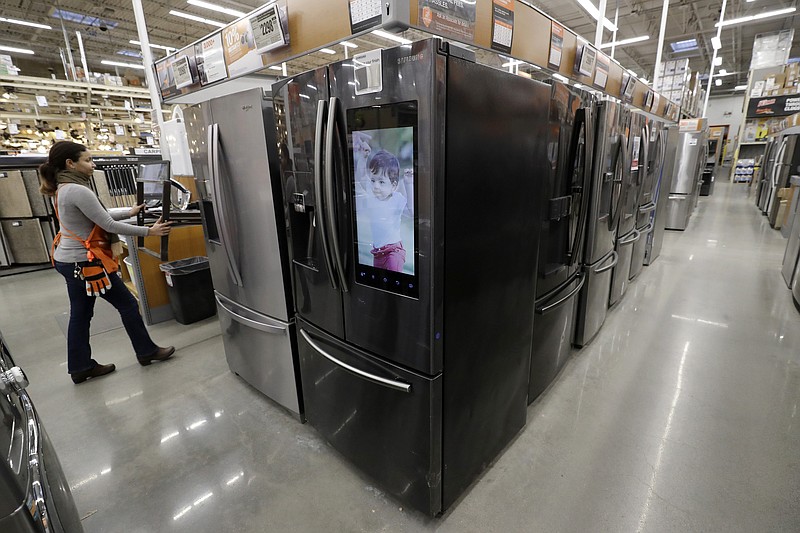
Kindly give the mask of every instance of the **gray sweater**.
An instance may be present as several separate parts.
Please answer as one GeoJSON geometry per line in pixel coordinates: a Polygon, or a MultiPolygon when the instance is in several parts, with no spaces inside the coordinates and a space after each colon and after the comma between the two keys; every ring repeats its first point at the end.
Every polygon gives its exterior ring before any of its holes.
{"type": "Polygon", "coordinates": [[[110,233],[134,236],[146,236],[150,228],[123,223],[118,221],[129,217],[130,208],[116,208],[109,211],[105,209],[92,190],[82,185],[68,183],[58,185],[58,200],[57,205],[62,237],[54,253],[54,260],[61,262],[69,263],[87,261],[87,251],[81,242],[69,237],[70,233],[65,228],[83,240],[87,239],[95,224],[110,233]]]}

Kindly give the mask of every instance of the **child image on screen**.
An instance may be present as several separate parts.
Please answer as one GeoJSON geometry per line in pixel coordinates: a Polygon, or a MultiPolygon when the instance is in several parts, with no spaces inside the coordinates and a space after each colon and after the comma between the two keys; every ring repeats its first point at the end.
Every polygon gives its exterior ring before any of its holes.
{"type": "MultiPolygon", "coordinates": [[[[401,171],[398,158],[388,150],[380,149],[373,153],[369,144],[370,136],[359,132],[354,132],[355,177],[356,187],[360,189],[357,201],[360,221],[366,219],[371,231],[372,240],[370,252],[373,256],[373,267],[390,271],[402,272],[406,259],[406,253],[401,238],[402,217],[412,215],[407,198],[399,189],[401,185],[400,179],[401,171]]],[[[403,173],[403,186],[408,194],[413,186],[413,169],[405,169],[403,173]]]]}

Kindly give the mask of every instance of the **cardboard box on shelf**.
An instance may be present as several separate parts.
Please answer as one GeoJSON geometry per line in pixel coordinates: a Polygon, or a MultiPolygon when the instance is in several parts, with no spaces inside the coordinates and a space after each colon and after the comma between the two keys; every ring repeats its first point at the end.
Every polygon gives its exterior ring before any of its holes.
{"type": "Polygon", "coordinates": [[[783,87],[785,82],[786,78],[785,74],[781,73],[777,73],[775,74],[771,74],[766,78],[765,83],[765,90],[769,91],[783,87]]]}
{"type": "Polygon", "coordinates": [[[799,78],[800,78],[800,63],[791,63],[786,65],[784,69],[785,81],[785,86],[789,86],[799,78]]]}
{"type": "Polygon", "coordinates": [[[791,95],[797,94],[797,87],[792,87],[790,88],[785,88],[778,90],[778,96],[791,95]]]}
{"type": "Polygon", "coordinates": [[[676,70],[676,62],[673,60],[671,60],[666,62],[665,75],[670,76],[674,75],[676,70]]]}

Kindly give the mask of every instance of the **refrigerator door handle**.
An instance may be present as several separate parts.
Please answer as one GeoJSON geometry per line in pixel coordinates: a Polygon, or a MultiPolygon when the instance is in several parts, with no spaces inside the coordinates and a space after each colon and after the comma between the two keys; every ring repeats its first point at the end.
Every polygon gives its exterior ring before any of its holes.
{"type": "Polygon", "coordinates": [[[234,320],[242,324],[267,333],[284,333],[287,329],[284,327],[276,326],[248,318],[243,316],[227,306],[223,302],[218,295],[214,295],[218,305],[228,313],[229,313],[234,320]]]}
{"type": "Polygon", "coordinates": [[[324,350],[312,340],[305,330],[301,328],[300,333],[306,342],[321,355],[334,364],[345,370],[374,383],[406,393],[411,393],[411,385],[400,381],[392,380],[363,371],[336,358],[324,350]]]}
{"type": "Polygon", "coordinates": [[[616,250],[612,252],[613,256],[613,259],[611,263],[605,266],[595,269],[593,273],[599,274],[607,271],[613,268],[617,265],[618,261],[619,255],[616,250]]]}
{"type": "Polygon", "coordinates": [[[228,211],[225,200],[220,179],[219,127],[217,123],[209,125],[209,166],[213,196],[212,209],[219,226],[219,232],[220,244],[224,251],[227,259],[229,272],[234,283],[241,287],[243,283],[237,262],[230,247],[232,241],[230,237],[227,215],[228,211]]]}
{"type": "Polygon", "coordinates": [[[336,281],[336,276],[330,251],[326,217],[327,205],[324,199],[323,190],[323,143],[325,124],[325,117],[327,109],[327,102],[323,100],[318,101],[315,132],[314,173],[314,189],[316,208],[314,217],[319,226],[322,244],[322,249],[324,260],[328,270],[331,287],[335,290],[339,289],[336,281]]]}
{"type": "Polygon", "coordinates": [[[549,305],[542,307],[535,309],[536,314],[545,314],[554,309],[562,305],[568,301],[576,294],[581,290],[584,284],[586,279],[583,274],[579,274],[577,278],[579,281],[577,287],[572,290],[566,295],[555,302],[549,305]]]}
{"type": "Polygon", "coordinates": [[[343,292],[349,292],[339,241],[335,209],[335,170],[335,150],[334,143],[337,132],[337,126],[342,127],[344,122],[340,120],[341,108],[341,100],[336,97],[330,97],[328,109],[328,118],[325,145],[325,207],[334,263],[338,274],[341,287],[343,292]]]}
{"type": "Polygon", "coordinates": [[[675,200],[684,201],[687,199],[687,195],[669,195],[668,198],[670,200],[675,200]]]}

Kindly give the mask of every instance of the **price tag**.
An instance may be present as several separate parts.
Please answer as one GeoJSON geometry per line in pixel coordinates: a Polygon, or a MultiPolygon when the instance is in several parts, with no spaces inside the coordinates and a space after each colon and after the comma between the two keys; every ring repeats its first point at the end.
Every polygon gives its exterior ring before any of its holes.
{"type": "Polygon", "coordinates": [[[193,84],[193,79],[189,64],[188,57],[184,55],[176,59],[172,64],[173,74],[175,81],[175,88],[180,89],[193,84]]]}
{"type": "Polygon", "coordinates": [[[281,47],[287,44],[280,18],[279,11],[277,5],[273,4],[263,11],[254,15],[250,20],[254,38],[257,53],[262,54],[273,49],[281,47]]]}

